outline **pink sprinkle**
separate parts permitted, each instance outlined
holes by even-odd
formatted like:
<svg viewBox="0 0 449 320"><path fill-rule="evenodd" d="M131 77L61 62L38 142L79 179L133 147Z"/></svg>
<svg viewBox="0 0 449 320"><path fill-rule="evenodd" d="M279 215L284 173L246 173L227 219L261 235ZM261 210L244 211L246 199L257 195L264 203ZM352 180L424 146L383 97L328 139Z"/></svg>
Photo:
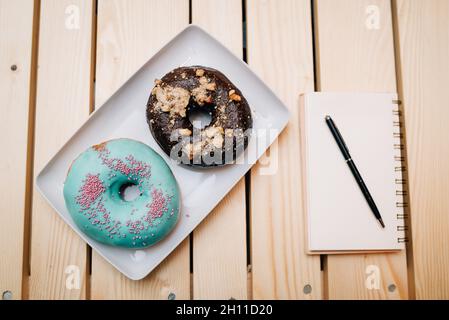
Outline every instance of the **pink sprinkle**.
<svg viewBox="0 0 449 320"><path fill-rule="evenodd" d="M102 183L102 182L99 178L99 174L96 175L88 174L87 175L79 191L79 195L76 198L76 202L84 209L89 208L105 190L105 188Z"/></svg>
<svg viewBox="0 0 449 320"><path fill-rule="evenodd" d="M151 195L152 193L152 202L146 206L150 209L149 210L147 214L147 219L150 221L155 220L153 219L160 218L167 210L167 200L164 196L163 192L162 191L157 189L153 189Z"/></svg>
<svg viewBox="0 0 449 320"><path fill-rule="evenodd" d="M151 174L151 169L149 165L141 161L136 160L132 155L128 155L125 159L128 163L128 164L118 158L108 158L110 153L107 149L103 149L99 151L99 156L102 161L102 163L112 170L118 171L125 175L129 176L133 175L134 176L139 176L143 178L148 178Z"/></svg>

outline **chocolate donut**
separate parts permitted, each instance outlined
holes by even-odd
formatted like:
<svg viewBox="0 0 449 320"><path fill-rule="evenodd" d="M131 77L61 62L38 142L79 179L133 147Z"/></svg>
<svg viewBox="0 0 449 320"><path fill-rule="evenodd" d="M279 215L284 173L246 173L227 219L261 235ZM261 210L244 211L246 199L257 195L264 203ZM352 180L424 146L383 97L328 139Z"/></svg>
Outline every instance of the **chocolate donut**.
<svg viewBox="0 0 449 320"><path fill-rule="evenodd" d="M166 154L186 165L206 167L215 166L233 163L238 155L247 147L249 138L249 130L252 126L251 110L246 100L240 91L218 70L201 66L175 68L159 80L155 80L155 85L151 92L147 105L147 122L154 138ZM198 112L209 113L211 121L207 126L194 126L189 119L192 114Z"/></svg>

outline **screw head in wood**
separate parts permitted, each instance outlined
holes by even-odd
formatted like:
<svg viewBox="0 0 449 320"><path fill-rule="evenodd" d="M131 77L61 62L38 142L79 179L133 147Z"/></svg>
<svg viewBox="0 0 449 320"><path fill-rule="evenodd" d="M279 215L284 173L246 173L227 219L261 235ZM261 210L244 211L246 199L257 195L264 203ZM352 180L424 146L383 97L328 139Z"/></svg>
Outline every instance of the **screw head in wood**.
<svg viewBox="0 0 449 320"><path fill-rule="evenodd" d="M12 71L16 71L17 69L17 65L13 64L12 66L11 64L11 69Z"/></svg>
<svg viewBox="0 0 449 320"><path fill-rule="evenodd" d="M388 291L390 292L394 292L396 289L396 285L394 284L390 284L388 287Z"/></svg>
<svg viewBox="0 0 449 320"><path fill-rule="evenodd" d="M5 300L12 300L13 296L12 292L8 290L6 291L4 291L2 295L2 299Z"/></svg>
<svg viewBox="0 0 449 320"><path fill-rule="evenodd" d="M176 297L175 293L170 292L168 296L168 300L175 300L176 298Z"/></svg>
<svg viewBox="0 0 449 320"><path fill-rule="evenodd" d="M309 284L308 284L304 286L303 290L304 294L310 294L312 291L312 286Z"/></svg>

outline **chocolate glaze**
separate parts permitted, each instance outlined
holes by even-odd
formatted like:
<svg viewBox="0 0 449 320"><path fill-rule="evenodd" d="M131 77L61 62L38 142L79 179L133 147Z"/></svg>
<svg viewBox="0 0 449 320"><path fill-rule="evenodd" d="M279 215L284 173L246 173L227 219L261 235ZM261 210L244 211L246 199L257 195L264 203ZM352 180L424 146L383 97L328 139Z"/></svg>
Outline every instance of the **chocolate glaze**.
<svg viewBox="0 0 449 320"><path fill-rule="evenodd" d="M177 68L166 74L161 80L160 86L180 87L191 92L200 85L199 77L196 73L197 70L204 70L204 76L216 84L216 90L206 91L212 99L203 105L198 105L191 95L186 111L185 118L178 114L170 116L170 112L165 112L156 107L158 101L155 94L150 94L146 110L147 121L151 132L153 136L165 153L170 156L171 150L179 141L171 141L172 134L175 130L182 129L187 129L193 132L194 128L188 117L190 111L196 108L205 108L211 113L211 123L202 129L202 132L208 128L213 127L222 127L224 132L227 129L238 129L244 132L248 129L252 128L252 120L250 107L239 89L232 84L229 79L218 70L201 66L190 66ZM231 149L223 144L223 148L216 148L211 154L215 152L220 152L221 163L207 163L202 159L194 161L191 159L186 165L206 167L228 164L229 161L225 161L224 151ZM236 159L237 155L247 147L249 138L245 135L244 137L239 139L233 138L232 149L232 161ZM234 90L236 95L240 96L240 101L230 98L229 91ZM237 148L237 141L241 142ZM192 142L192 135L189 140Z"/></svg>

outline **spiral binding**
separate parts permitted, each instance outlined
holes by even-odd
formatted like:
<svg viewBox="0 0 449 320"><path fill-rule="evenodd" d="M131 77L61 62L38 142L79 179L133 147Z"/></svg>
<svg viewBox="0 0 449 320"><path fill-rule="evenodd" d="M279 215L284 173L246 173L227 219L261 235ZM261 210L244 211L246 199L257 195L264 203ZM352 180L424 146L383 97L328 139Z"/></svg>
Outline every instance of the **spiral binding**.
<svg viewBox="0 0 449 320"><path fill-rule="evenodd" d="M397 212L396 217L399 223L400 220L402 224L398 224L396 229L400 234L397 239L398 243L408 243L408 238L405 234L408 229L406 222L408 218L408 205L407 198L408 200L407 182L403 173L406 172L405 158L403 154L405 149L403 141L404 136L401 131L402 125L401 119L402 115L402 111L400 110L401 100L391 100L394 106L393 111L393 126L396 131L392 133L395 141L393 146L396 153L394 160L396 164L394 169L396 174L395 183L397 187L396 192L396 208Z"/></svg>

